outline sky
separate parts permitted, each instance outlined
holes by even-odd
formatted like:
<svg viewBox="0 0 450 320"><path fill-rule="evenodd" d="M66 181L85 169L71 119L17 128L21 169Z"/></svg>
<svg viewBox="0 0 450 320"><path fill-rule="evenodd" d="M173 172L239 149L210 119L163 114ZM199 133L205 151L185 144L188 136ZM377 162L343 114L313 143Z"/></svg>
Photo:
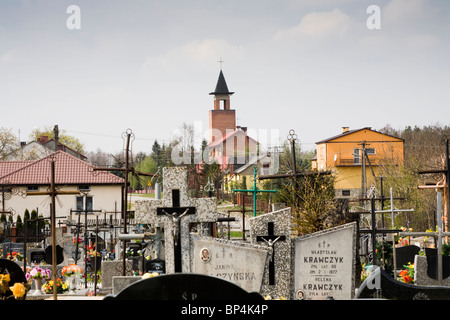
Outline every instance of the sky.
<svg viewBox="0 0 450 320"><path fill-rule="evenodd" d="M378 130L388 125L398 130L407 126L450 125L450 38L450 2L446 0L202 0L94 0L0 0L0 127L8 128L23 141L29 142L32 129L57 126L60 130L79 139L87 151L121 152L124 146L123 134L129 130L135 135L131 145L133 152L150 152L154 141L168 144L183 124L195 125L197 134L207 136L209 110L213 109L213 98L209 93L214 91L221 67L229 89L235 93L231 97L231 107L236 110L238 125L247 127L257 140L283 141L291 129L295 131L303 150L314 150L316 142L338 134L344 126L354 129L368 127Z"/></svg>

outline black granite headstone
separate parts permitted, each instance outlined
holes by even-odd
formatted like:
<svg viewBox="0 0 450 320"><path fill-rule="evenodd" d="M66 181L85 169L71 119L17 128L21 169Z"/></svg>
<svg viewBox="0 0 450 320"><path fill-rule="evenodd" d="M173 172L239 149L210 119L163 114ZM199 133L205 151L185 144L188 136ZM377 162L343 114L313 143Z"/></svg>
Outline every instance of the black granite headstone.
<svg viewBox="0 0 450 320"><path fill-rule="evenodd" d="M196 274L176 273L162 275L138 281L132 284L124 289L116 295L107 295L103 300L232 300L265 300L258 292L248 292L235 284L220 278L206 275Z"/></svg>
<svg viewBox="0 0 450 320"><path fill-rule="evenodd" d="M397 269L403 269L403 267L409 263L413 264L414 262L415 255L419 254L420 249L418 246L414 245L406 245L408 246L404 246L396 248L396 261Z"/></svg>
<svg viewBox="0 0 450 320"><path fill-rule="evenodd" d="M63 248L61 246L57 245L56 246L56 260L57 264L61 264L64 260L63 252ZM45 250L45 262L48 264L52 264L52 245L49 245Z"/></svg>
<svg viewBox="0 0 450 320"><path fill-rule="evenodd" d="M146 261L145 266L145 271L148 272L157 272L161 274L165 273L165 261L160 259L156 259L152 260Z"/></svg>
<svg viewBox="0 0 450 320"><path fill-rule="evenodd" d="M450 300L450 287L436 286L422 286L411 284L407 284L396 280L390 276L381 268L377 268L361 285L356 294L354 299L362 299L379 298L395 300Z"/></svg>

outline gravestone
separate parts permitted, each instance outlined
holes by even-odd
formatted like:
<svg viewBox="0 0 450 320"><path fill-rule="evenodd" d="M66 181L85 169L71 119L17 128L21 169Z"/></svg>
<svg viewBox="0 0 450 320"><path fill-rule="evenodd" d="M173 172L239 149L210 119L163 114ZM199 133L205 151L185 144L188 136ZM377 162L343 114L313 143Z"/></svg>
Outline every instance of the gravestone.
<svg viewBox="0 0 450 320"><path fill-rule="evenodd" d="M187 190L187 169L184 167L172 167L168 168L163 168L163 181L164 199L136 201L135 208L135 221L139 224L149 224L155 226L159 225L164 227L164 258L166 262L166 273L183 272L190 272L189 236L191 224L202 223L212 223L217 221L217 210L216 198L189 198Z"/></svg>
<svg viewBox="0 0 450 320"><path fill-rule="evenodd" d="M164 274L165 272L165 261L161 259L152 259L154 260L150 260L146 261L144 266L145 272L150 272L148 273L157 272L160 274Z"/></svg>
<svg viewBox="0 0 450 320"><path fill-rule="evenodd" d="M403 269L405 265L409 263L413 264L414 263L414 259L417 254L419 254L420 249L418 246L414 245L406 245L408 246L404 246L396 248L396 261L397 269Z"/></svg>
<svg viewBox="0 0 450 320"><path fill-rule="evenodd" d="M396 280L387 274L383 269L379 267L369 275L361 285L356 294L354 299L365 299L378 298L396 300L450 300L450 287L438 286L424 286L404 283Z"/></svg>
<svg viewBox="0 0 450 320"><path fill-rule="evenodd" d="M192 272L198 274L204 274L218 277L231 282L250 292L260 292L263 282L264 272L268 263L270 250L262 245L254 245L249 243L215 238L200 237L192 233L191 238L192 247L191 252L193 263Z"/></svg>
<svg viewBox="0 0 450 320"><path fill-rule="evenodd" d="M424 256L416 255L414 263L414 282L416 285L429 286L445 286L450 287L450 277L448 277L448 267L446 271L445 264L446 266L445 260L443 255L443 276L442 283L439 283L437 276L437 265L435 264L430 267L428 260L429 260L429 256ZM435 255L433 260L437 260ZM431 268L435 271L430 270Z"/></svg>
<svg viewBox="0 0 450 320"><path fill-rule="evenodd" d="M102 279L102 289L108 290L112 293L113 283L113 277L122 276L123 264L121 260L113 260L111 261L101 261ZM133 276L132 267L132 263L126 260L126 276Z"/></svg>
<svg viewBox="0 0 450 320"><path fill-rule="evenodd" d="M3 258L6 258L9 253L14 252L18 252L23 258L24 250L24 245L23 243L5 242L3 244L2 242Z"/></svg>
<svg viewBox="0 0 450 320"><path fill-rule="evenodd" d="M290 233L291 231L291 209L287 208L281 210L257 216L250 219L250 241L255 244L259 244L265 246L271 251L270 256L270 261L264 277L263 286L260 293L264 296L268 295L275 298L289 298L291 293L292 265L292 245Z"/></svg>
<svg viewBox="0 0 450 320"><path fill-rule="evenodd" d="M294 286L293 299L306 300L322 300L331 298L335 300L347 300L352 299L354 295L355 271L355 263L356 223L351 223L317 232L294 239Z"/></svg>
<svg viewBox="0 0 450 320"><path fill-rule="evenodd" d="M263 298L258 292L248 292L235 284L223 279L212 276L197 274L192 274L176 273L174 274L167 274L137 281L127 287L117 294L113 295L107 295L103 300L263 300Z"/></svg>
<svg viewBox="0 0 450 320"><path fill-rule="evenodd" d="M27 250L28 261L32 262L30 263L35 263L39 264L43 262L45 262L46 255L45 254L45 250L43 249L33 249L33 248Z"/></svg>
<svg viewBox="0 0 450 320"><path fill-rule="evenodd" d="M57 265L61 264L64 260L63 252L63 248L61 246L57 245L56 246L56 259ZM45 262L48 264L52 264L52 245L49 245L45 250Z"/></svg>

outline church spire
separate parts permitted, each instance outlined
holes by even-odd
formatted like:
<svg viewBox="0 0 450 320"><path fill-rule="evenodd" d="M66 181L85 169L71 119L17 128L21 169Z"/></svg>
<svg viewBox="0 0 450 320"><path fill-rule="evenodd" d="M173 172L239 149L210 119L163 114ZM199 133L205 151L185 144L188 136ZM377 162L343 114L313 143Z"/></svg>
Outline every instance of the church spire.
<svg viewBox="0 0 450 320"><path fill-rule="evenodd" d="M222 70L220 70L219 77L216 86L215 91L210 93L210 95L230 95L234 94L234 92L230 92L229 90L223 74Z"/></svg>

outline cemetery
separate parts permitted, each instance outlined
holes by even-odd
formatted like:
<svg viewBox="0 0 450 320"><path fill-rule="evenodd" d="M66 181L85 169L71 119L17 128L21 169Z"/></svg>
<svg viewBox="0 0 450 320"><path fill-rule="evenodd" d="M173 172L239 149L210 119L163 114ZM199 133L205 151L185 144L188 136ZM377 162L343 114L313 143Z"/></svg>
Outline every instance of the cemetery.
<svg viewBox="0 0 450 320"><path fill-rule="evenodd" d="M282 162L276 152L256 156L255 140L248 137L246 128L235 126L235 113L230 110L229 92L221 70L214 95L215 105L210 115L211 129L220 128L219 140L210 142L211 154L218 159L235 156L239 150L233 150L234 138L245 137L239 147L246 150L245 161L225 169L216 162L160 165L155 173L137 171L130 163L130 143L134 136L130 128L122 135L126 139L125 162L115 167L97 167L58 151L40 160L25 163L0 177L3 213L11 218L0 220L0 298L4 300L100 300L112 302L130 300L233 300L261 302L271 300L307 301L394 300L450 300L450 265L447 221L450 195L446 183L450 178L448 143L447 139L446 169L418 174L444 174L439 183L424 185L433 190L436 200L431 209L437 229L419 233L397 225L396 218L414 215L414 208L405 208L390 188L390 197L386 197L383 188L384 177L380 171L382 148L395 155L393 167L403 160L403 140L373 130L369 127L353 130L344 127L341 134L317 143L317 156L311 160L311 171L300 166L297 147L298 139L294 129L289 132ZM43 197L39 203L49 203L50 216L23 214L24 220L13 223L12 216L21 216L7 203L24 205L20 200L32 201L32 196ZM142 197L128 203L131 190L129 178L145 177L147 186L152 188L152 197ZM227 186L214 182L202 166L222 177L228 176ZM196 309L190 305L186 312L212 314L215 309ZM94 206L92 195L95 191L97 197L108 210ZM361 179L359 189L347 183L355 176ZM352 144L347 155L337 149L348 143ZM24 178L34 175L41 180L34 185ZM270 166L283 165L280 175ZM118 190L122 192L119 207L117 202ZM366 162L373 178L366 172ZM234 131L227 132L230 122ZM331 159L334 167L325 161ZM68 174L75 166L78 170Z"/></svg>
<svg viewBox="0 0 450 320"><path fill-rule="evenodd" d="M167 167L162 170L164 196L158 199L136 201L134 217L127 222L130 232L124 233L122 222L101 214L80 223L81 213L74 219L68 216L64 227L55 227L55 243L44 225L25 237L23 242L3 241L0 263L2 298L36 300L92 297L104 300L326 300L381 299L406 300L446 300L450 298L450 258L443 254L444 240L450 233L444 232L440 222L436 232L416 233L404 230L372 228L365 236L364 229L358 230L357 222L349 222L327 229L300 236L293 235L291 224L291 208L280 205L274 211L253 216L251 210L247 218L247 238L218 237L218 224L228 224L235 219L220 220L216 197L192 198L187 193L187 171L185 167ZM382 237L384 248L392 248L383 259L379 258L379 247L370 253L370 248L383 232L391 237ZM374 218L380 213L373 207L368 213ZM387 211L392 215L401 213L401 209ZM358 274L357 266L363 261L362 273ZM409 240L405 243L395 242L403 237ZM441 196L439 192L437 201L440 206ZM437 221L442 222L441 216L437 216Z"/></svg>

